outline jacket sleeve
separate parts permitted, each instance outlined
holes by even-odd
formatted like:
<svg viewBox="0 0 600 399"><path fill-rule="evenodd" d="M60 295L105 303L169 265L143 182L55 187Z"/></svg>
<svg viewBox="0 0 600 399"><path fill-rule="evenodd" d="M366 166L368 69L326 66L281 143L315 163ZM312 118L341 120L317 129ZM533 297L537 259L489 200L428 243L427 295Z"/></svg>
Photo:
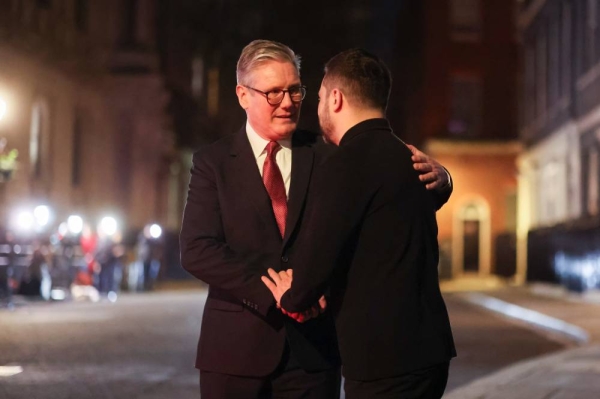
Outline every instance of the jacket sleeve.
<svg viewBox="0 0 600 399"><path fill-rule="evenodd" d="M291 287L281 298L281 308L291 312L302 312L314 305L317 301L327 290L340 258L344 253L344 247L359 224L362 214L362 210L369 201L368 198L371 194L360 189L353 181L353 174L348 172L346 167L349 163L342 158L335 157L320 169L309 194L312 201L307 208L307 212L303 224L303 233L296 245L301 249L295 257L290 259L290 265L294 271L293 279Z"/></svg>
<svg viewBox="0 0 600 399"><path fill-rule="evenodd" d="M252 271L251 259L245 259L240 256L228 246L224 235L218 189L214 167L205 157L202 150L194 154L187 200L185 207L180 237L181 261L183 268L195 277L214 287L227 292L251 309L265 316L274 303L272 295L260 279L260 274Z"/></svg>

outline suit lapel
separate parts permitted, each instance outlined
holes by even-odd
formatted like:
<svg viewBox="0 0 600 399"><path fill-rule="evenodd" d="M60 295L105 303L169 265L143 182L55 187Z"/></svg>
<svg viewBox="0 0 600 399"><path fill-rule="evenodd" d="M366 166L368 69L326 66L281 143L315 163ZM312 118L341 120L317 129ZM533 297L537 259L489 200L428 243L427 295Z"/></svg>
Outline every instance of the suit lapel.
<svg viewBox="0 0 600 399"><path fill-rule="evenodd" d="M232 184L236 187L240 187L240 195L250 201L254 206L259 215L260 219L264 221L266 226L271 226L274 232L278 237L280 235L271 206L271 201L262 180L244 127L234 139L231 149L230 156L232 157L233 173L231 173Z"/></svg>
<svg viewBox="0 0 600 399"><path fill-rule="evenodd" d="M292 160L291 183L288 199L288 212L286 222L286 228L283 240L284 247L295 229L303 208L307 192L313 165L314 153L312 147L305 145L292 144Z"/></svg>

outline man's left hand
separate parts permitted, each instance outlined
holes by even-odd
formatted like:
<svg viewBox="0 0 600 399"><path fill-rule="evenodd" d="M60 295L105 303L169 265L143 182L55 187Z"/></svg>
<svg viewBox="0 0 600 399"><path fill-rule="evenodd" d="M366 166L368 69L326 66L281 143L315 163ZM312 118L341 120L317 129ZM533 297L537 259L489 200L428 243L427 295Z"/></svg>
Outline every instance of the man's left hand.
<svg viewBox="0 0 600 399"><path fill-rule="evenodd" d="M420 173L419 177L421 181L427 183L426 188L430 190L437 189L444 189L448 187L449 183L449 176L446 170L439 162L422 152L412 145L407 144L407 146L413 154L411 159L414 163L414 169Z"/></svg>
<svg viewBox="0 0 600 399"><path fill-rule="evenodd" d="M281 297L290 289L292 282L292 278L291 273L284 272L278 273L269 267L268 272L270 279L266 276L262 276L261 279L263 282L272 293L278 306L280 305Z"/></svg>
<svg viewBox="0 0 600 399"><path fill-rule="evenodd" d="M281 297L290 289L293 277L293 270L291 269L277 273L272 269L268 269L268 273L272 280L264 276L261 277L262 281L269 289L272 293L277 303L277 306L282 312L284 314L298 322L303 323L313 318L317 317L324 312L327 306L327 302L325 296L322 296L316 304L304 312L288 312L280 306Z"/></svg>

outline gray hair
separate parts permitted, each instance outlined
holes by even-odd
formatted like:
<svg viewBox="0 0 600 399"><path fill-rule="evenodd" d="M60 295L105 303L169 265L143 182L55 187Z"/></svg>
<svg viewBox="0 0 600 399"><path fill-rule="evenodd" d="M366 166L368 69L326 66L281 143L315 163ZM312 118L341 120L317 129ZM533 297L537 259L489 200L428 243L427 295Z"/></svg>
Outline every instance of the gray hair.
<svg viewBox="0 0 600 399"><path fill-rule="evenodd" d="M296 55L292 49L282 43L266 40L254 40L243 49L237 64L236 76L238 84L248 84L248 76L256 67L268 61L272 61L289 62L294 65L299 75L300 73L300 56Z"/></svg>

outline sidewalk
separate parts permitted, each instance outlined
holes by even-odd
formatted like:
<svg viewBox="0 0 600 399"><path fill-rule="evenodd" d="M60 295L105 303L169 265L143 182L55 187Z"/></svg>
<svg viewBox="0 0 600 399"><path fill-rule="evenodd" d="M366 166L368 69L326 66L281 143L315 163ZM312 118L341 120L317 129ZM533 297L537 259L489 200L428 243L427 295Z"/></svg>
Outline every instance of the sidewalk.
<svg viewBox="0 0 600 399"><path fill-rule="evenodd" d="M600 293L590 292L583 295L572 294L557 286L538 284L521 287L504 286L493 280L486 281L483 291L475 292L472 279L458 282L443 283L442 287L445 292L452 292L466 301L514 319L521 323L526 323L578 346L554 354L518 363L498 372L447 393L443 399L591 399L600 398ZM493 346L493 336L489 343Z"/></svg>

